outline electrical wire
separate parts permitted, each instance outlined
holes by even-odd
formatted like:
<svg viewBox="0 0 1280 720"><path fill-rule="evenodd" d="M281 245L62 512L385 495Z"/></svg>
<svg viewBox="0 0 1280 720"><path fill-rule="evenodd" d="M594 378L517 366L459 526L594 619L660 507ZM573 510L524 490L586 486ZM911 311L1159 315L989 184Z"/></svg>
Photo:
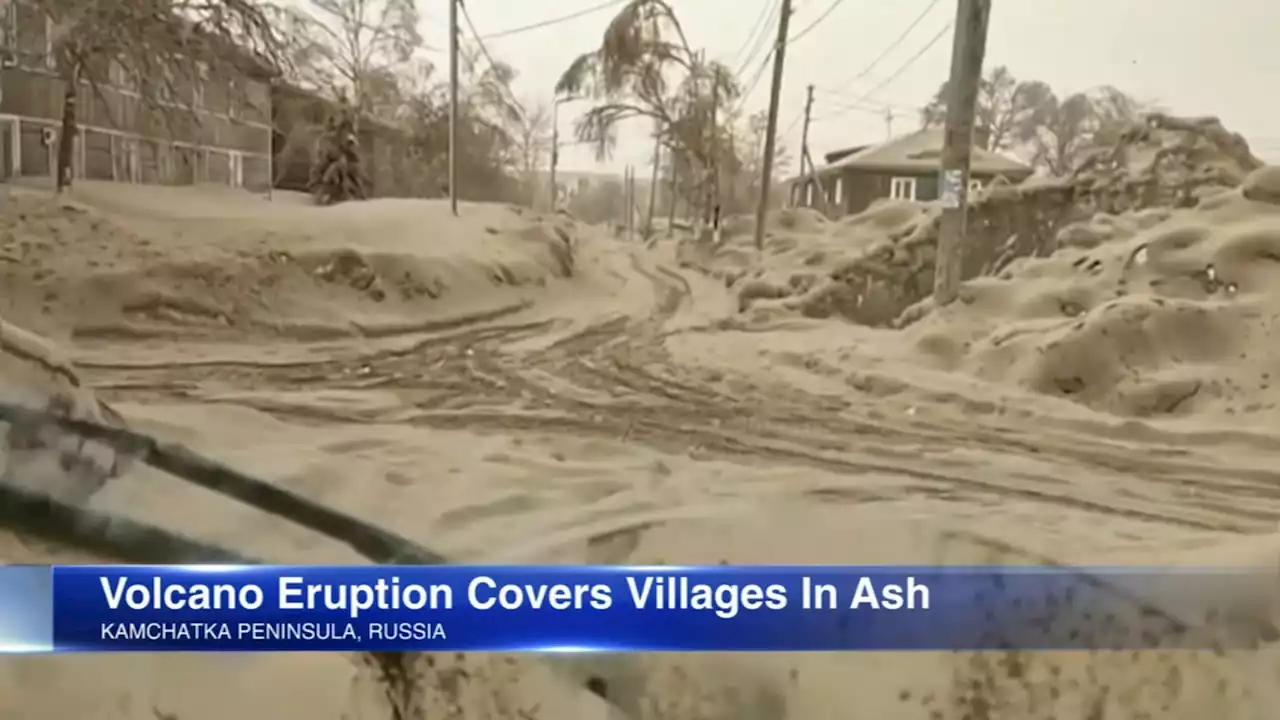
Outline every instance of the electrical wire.
<svg viewBox="0 0 1280 720"><path fill-rule="evenodd" d="M624 4L630 0L608 0L608 2L601 3L569 14L526 25L499 31L483 36L484 39L494 39L509 36L543 28L569 21L603 10Z"/></svg>
<svg viewBox="0 0 1280 720"><path fill-rule="evenodd" d="M892 74L883 80L870 90L854 101L855 105L866 101L873 95L893 82L915 63L953 28L954 20L949 22L932 38Z"/></svg>
<svg viewBox="0 0 1280 720"><path fill-rule="evenodd" d="M741 76L746 72L748 67L758 59L761 51L768 47L767 42L768 37L776 30L776 21L781 9L781 3L771 3L771 8L759 34L755 39L753 47L735 71L735 76Z"/></svg>
<svg viewBox="0 0 1280 720"><path fill-rule="evenodd" d="M495 68L499 65L494 59L484 42L482 37L478 32L466 8L465 4L459 1L458 6L465 22L474 37L481 52L491 68ZM514 95L508 87L504 84L503 86L509 99L522 116L526 111L522 104Z"/></svg>
<svg viewBox="0 0 1280 720"><path fill-rule="evenodd" d="M801 30L795 35L786 41L788 45L794 44L815 28L829 16L841 5L844 0L834 0L830 6L810 24Z"/></svg>
<svg viewBox="0 0 1280 720"><path fill-rule="evenodd" d="M744 56L750 46L754 43L758 45L758 36L763 30L772 14L777 11L777 6L770 0L765 0L755 21L747 37L739 48L734 54L730 65L736 65Z"/></svg>
<svg viewBox="0 0 1280 720"><path fill-rule="evenodd" d="M788 134L791 130L795 128L796 124L800 122L803 117L803 112L800 112L789 122L787 126L779 135L784 135Z"/></svg>
<svg viewBox="0 0 1280 720"><path fill-rule="evenodd" d="M761 62L755 74L749 83L745 84L743 90L740 95L742 104L745 104L750 95L758 85L770 63L776 51L776 45L764 58Z"/></svg>
<svg viewBox="0 0 1280 720"><path fill-rule="evenodd" d="M910 34L938 4L942 0L932 0L923 10L893 42L852 79L838 84L846 87L854 84L864 78L885 58L903 42Z"/></svg>

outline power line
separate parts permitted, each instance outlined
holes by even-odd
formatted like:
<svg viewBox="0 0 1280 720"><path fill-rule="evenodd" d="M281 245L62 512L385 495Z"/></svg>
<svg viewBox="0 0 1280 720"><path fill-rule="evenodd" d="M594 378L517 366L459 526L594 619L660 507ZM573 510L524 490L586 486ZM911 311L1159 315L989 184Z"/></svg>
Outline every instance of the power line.
<svg viewBox="0 0 1280 720"><path fill-rule="evenodd" d="M849 112L855 112L878 115L882 115L887 110L891 110L889 106L879 107L853 104L837 103L833 103L833 108L842 111L835 116L842 115Z"/></svg>
<svg viewBox="0 0 1280 720"><path fill-rule="evenodd" d="M526 25L499 31L483 36L484 39L495 39L547 27L582 17L603 10L624 4L630 0L610 0L607 2L601 3L569 14Z"/></svg>
<svg viewBox="0 0 1280 720"><path fill-rule="evenodd" d="M740 96L744 105L751 93L761 80L765 70L769 67L770 62L775 53L777 45L764 57L751 81L745 86L743 91Z"/></svg>
<svg viewBox="0 0 1280 720"><path fill-rule="evenodd" d="M790 46L810 32L825 20L841 5L844 0L833 0L832 4L812 22L793 36L780 43L775 43L760 65L752 79L746 86L741 95L743 103L758 84L775 53L783 46ZM736 73L740 75L753 58L749 58ZM761 39L768 36L762 33ZM759 48L752 55L758 54Z"/></svg>
<svg viewBox="0 0 1280 720"><path fill-rule="evenodd" d="M940 2L940 0L931 0L924 9L893 42L852 79L839 84L843 86L848 86L858 82L865 77L886 57L902 43L906 38Z"/></svg>
<svg viewBox="0 0 1280 720"><path fill-rule="evenodd" d="M779 5L770 0L770 8L766 19L761 27L761 31L756 38L752 48L735 71L735 75L742 75L757 58L762 50L767 47L766 42L773 27L779 10ZM752 84L758 83L759 74L764 70L760 70ZM772 51L764 62L766 66Z"/></svg>
<svg viewBox="0 0 1280 720"><path fill-rule="evenodd" d="M770 0L766 0L762 3L760 11L747 37L739 48L734 54L730 65L737 64L743 57L748 47L754 43L758 45L758 34L763 30L772 14L776 9L776 5Z"/></svg>
<svg viewBox="0 0 1280 720"><path fill-rule="evenodd" d="M481 36L478 32L468 12L464 3L459 0L449 0L457 3L463 18L472 35L473 35L482 54L488 63L491 69L498 67L498 64L490 53ZM525 111L524 107L507 86L504 82L502 85L507 92L508 98L513 104L516 109L523 115Z"/></svg>
<svg viewBox="0 0 1280 720"><path fill-rule="evenodd" d="M886 109L903 110L914 110L914 107L883 101L869 101L860 104L855 102L859 96L859 93L836 91L817 87L818 92L836 105L849 106L876 112L881 112Z"/></svg>
<svg viewBox="0 0 1280 720"><path fill-rule="evenodd" d="M466 5L460 0L452 0L457 2L462 12L462 16L472 34L475 38L482 53L491 67L496 67L497 63L489 52L483 41L483 37L478 32L466 8Z"/></svg>
<svg viewBox="0 0 1280 720"><path fill-rule="evenodd" d="M953 28L954 24L953 20L947 23L940 31L893 73L853 102L855 105L866 101L873 95L893 82L915 63Z"/></svg>
<svg viewBox="0 0 1280 720"><path fill-rule="evenodd" d="M779 135L785 135L795 128L796 124L803 118L803 112L800 112L789 122L786 128Z"/></svg>
<svg viewBox="0 0 1280 720"><path fill-rule="evenodd" d="M811 23L786 41L788 45L793 44L799 40L825 20L833 11L839 7L844 0L834 0L828 8Z"/></svg>
<svg viewBox="0 0 1280 720"><path fill-rule="evenodd" d="M936 35L932 38L891 75L887 77L870 90L863 94L856 102L866 101L877 92L893 82L915 63L953 28L955 21L949 21L946 25L941 28Z"/></svg>

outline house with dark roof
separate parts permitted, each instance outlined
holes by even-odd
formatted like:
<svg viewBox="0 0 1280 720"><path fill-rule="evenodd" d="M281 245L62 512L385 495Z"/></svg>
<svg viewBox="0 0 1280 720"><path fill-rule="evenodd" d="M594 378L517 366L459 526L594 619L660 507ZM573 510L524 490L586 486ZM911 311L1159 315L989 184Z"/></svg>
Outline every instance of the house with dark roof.
<svg viewBox="0 0 1280 720"><path fill-rule="evenodd" d="M943 137L942 128L926 128L879 144L838 150L825 155L826 164L813 175L796 177L788 181L789 201L792 206L825 209L828 215L835 217L861 212L877 200L887 198L926 202L938 199ZM976 190L1000 176L1012 183L1020 182L1034 173L1031 167L997 153L975 147L971 155L970 191Z"/></svg>

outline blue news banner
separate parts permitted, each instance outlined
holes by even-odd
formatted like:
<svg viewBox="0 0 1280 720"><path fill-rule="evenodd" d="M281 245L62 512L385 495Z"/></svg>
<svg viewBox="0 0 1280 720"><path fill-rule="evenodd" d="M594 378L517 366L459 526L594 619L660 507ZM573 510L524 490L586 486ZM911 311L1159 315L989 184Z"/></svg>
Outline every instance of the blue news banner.
<svg viewBox="0 0 1280 720"><path fill-rule="evenodd" d="M112 651L389 651L393 650L582 652L739 650L744 651L1039 649L1124 649L1219 646L1220 639L1169 608L1187 607L1186 599L1235 581L1250 582L1247 571L1184 571L1135 568L726 566L707 567L373 566L345 567L110 566L0 567L0 652Z"/></svg>

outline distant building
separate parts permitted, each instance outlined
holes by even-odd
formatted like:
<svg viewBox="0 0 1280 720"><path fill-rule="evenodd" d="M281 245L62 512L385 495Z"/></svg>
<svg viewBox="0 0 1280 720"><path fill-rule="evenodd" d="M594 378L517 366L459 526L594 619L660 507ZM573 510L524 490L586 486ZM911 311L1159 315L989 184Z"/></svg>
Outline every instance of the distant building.
<svg viewBox="0 0 1280 720"><path fill-rule="evenodd" d="M72 173L75 178L142 183L175 184L210 182L257 189L270 187L272 140L269 88L272 74L246 54L236 66L243 72L234 77L191 83L173 83L181 96L168 99L178 110L169 114L155 108L166 98L142 103L138 83L114 63L88 69L98 89L85 80L77 92L78 131L73 151ZM0 0L0 176L52 177L65 88L50 47L50 21L35 6L22 0Z"/></svg>
<svg viewBox="0 0 1280 720"><path fill-rule="evenodd" d="M73 151L72 176L77 179L172 185L214 183L260 191L275 188L307 190L314 142L334 104L312 92L284 83L270 70L245 53L234 52L233 77L171 82L174 97L143 101L139 84L116 63L89 69L95 83L83 82L77 93L78 130ZM52 177L56 166L57 138L61 125L64 90L49 44L49 21L32 3L21 0L0 0L0 177ZM364 117L359 134L372 195L410 195L410 176L420 173L409 156L402 132L387 124Z"/></svg>
<svg viewBox="0 0 1280 720"><path fill-rule="evenodd" d="M877 200L887 198L921 201L938 200L943 138L943 129L929 128L894 138L882 144L847 148L826 154L827 164L817 170L814 178L798 177L788 180L789 204L821 209L824 192L828 213L834 217L861 212ZM975 146L972 152L970 179L971 190L983 186L998 176L1016 184L1034 173L1031 167L996 153Z"/></svg>

